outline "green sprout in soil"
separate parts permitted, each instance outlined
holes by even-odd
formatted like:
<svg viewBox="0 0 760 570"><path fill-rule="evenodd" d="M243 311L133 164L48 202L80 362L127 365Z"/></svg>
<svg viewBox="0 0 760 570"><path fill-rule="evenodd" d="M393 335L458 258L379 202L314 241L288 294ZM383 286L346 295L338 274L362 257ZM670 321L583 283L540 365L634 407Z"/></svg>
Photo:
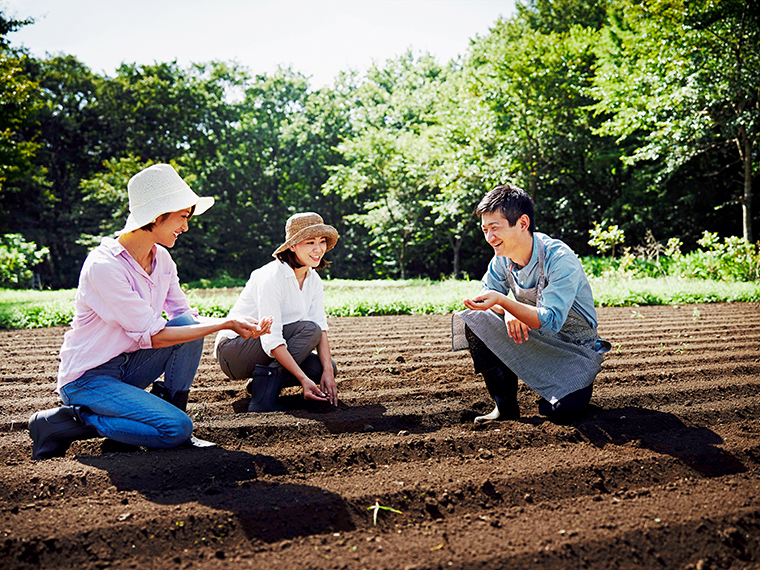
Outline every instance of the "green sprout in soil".
<svg viewBox="0 0 760 570"><path fill-rule="evenodd" d="M402 514L402 512L398 510L394 509L390 507L380 505L378 501L376 501L375 505L368 507L368 510L373 510L373 523L376 527L377 523L377 518L379 510L384 510L392 512L398 514Z"/></svg>

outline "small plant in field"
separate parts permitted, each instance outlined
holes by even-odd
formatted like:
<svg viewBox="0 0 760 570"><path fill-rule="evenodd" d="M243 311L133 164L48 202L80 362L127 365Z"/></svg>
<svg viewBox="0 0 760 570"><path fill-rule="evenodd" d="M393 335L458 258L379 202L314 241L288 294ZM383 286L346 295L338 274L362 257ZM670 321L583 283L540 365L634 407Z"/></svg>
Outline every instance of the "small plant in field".
<svg viewBox="0 0 760 570"><path fill-rule="evenodd" d="M606 228L602 227L598 222L594 222L594 227L589 232L591 238L588 242L591 246L597 248L601 254L611 250L611 257L615 257L615 245L623 243L625 238L624 231L620 229L617 225L611 225Z"/></svg>
<svg viewBox="0 0 760 570"><path fill-rule="evenodd" d="M682 255L681 248L683 245L682 241L678 238L673 237L668 240L664 253L667 257L672 258L677 258Z"/></svg>
<svg viewBox="0 0 760 570"><path fill-rule="evenodd" d="M402 514L402 512L393 508L380 505L378 501L376 501L375 505L371 506L366 509L373 511L373 524L376 525L377 521L378 512L381 510L389 511L398 514Z"/></svg>
<svg viewBox="0 0 760 570"><path fill-rule="evenodd" d="M695 306L692 312L692 318L693 322L698 323L699 320L701 316L699 309Z"/></svg>

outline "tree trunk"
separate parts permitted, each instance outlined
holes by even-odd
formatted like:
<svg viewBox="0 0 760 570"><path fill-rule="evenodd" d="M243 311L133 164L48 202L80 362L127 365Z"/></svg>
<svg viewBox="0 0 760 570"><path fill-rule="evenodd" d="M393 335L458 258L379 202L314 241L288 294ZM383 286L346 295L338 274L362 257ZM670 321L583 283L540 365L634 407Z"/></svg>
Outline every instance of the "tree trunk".
<svg viewBox="0 0 760 570"><path fill-rule="evenodd" d="M742 125L740 128L740 134L744 148L742 154L744 166L744 187L743 194L740 200L742 207L743 236L749 243L753 243L752 218L752 142L747 134L745 127Z"/></svg>
<svg viewBox="0 0 760 570"><path fill-rule="evenodd" d="M454 279L458 279L460 276L460 254L462 238L461 236L457 237L451 237L450 240L453 252L453 268L452 275Z"/></svg>

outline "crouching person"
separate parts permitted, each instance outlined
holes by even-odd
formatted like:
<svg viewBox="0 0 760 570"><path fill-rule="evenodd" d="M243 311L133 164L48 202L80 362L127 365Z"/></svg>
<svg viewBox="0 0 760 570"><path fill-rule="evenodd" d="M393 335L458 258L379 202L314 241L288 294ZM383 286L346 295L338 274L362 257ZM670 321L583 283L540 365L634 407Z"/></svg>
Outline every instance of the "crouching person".
<svg viewBox="0 0 760 570"><path fill-rule="evenodd" d="M222 331L217 334L215 351L222 370L230 379L249 379L245 388L252 395L248 412L262 412L282 410L276 399L282 388L289 385L302 386L304 399L327 402L337 406L338 400L336 381L337 368L331 357L327 334L328 328L324 305L324 297L322 281L317 271L328 265L323 256L337 244L338 232L334 227L325 224L319 214L308 212L293 215L286 222L286 240L273 254L274 260L252 272L244 289L228 315L232 317L260 318L263 314L272 315L271 334L260 338L245 338L232 331Z"/></svg>
<svg viewBox="0 0 760 570"><path fill-rule="evenodd" d="M594 379L600 370L604 355L612 346L598 336L596 314L591 288L578 258L565 243L534 231L534 205L529 195L513 185L497 186L483 198L475 211L481 218L483 235L495 254L483 279L483 289L477 297L463 301L467 309L452 316L453 350L469 348L476 372L481 374L496 405L491 413L474 418L476 423L497 420L517 419L520 414L517 398L518 377L541 396L538 405L539 413L555 420L568 418L584 409L590 401Z"/></svg>
<svg viewBox="0 0 760 570"><path fill-rule="evenodd" d="M201 447L215 445L192 437L193 424L186 412L189 392L201 358L204 336L229 328L245 339L268 333L269 321L244 318L200 319L180 288L176 266L166 248L172 248L181 234L187 231L190 218L207 210L213 203L213 198L197 196L169 164L156 164L133 176L128 183L129 216L117 239L107 237L87 256L80 274L71 329L65 334L60 356L57 389L64 406L34 413L28 424L33 443L32 458L40 459L62 456L73 441L101 436L124 443L151 448L170 448L182 445ZM151 393L144 390L152 384ZM164 310L169 318L161 317Z"/></svg>

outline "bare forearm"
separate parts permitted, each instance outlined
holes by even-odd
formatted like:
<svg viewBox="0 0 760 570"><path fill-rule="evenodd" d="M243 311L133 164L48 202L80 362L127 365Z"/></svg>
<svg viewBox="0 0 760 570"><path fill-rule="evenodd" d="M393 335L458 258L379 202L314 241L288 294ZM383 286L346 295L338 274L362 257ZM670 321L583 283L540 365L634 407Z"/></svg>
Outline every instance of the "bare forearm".
<svg viewBox="0 0 760 570"><path fill-rule="evenodd" d="M182 326L168 326L151 337L153 348L161 348L193 341L225 329L231 330L243 338L257 337L269 333L271 325L271 317L265 317L258 321L246 318L217 318L201 317L199 323Z"/></svg>
<svg viewBox="0 0 760 570"><path fill-rule="evenodd" d="M533 329L539 329L541 324L536 307L519 302L504 295L503 294L498 305L503 308L503 309Z"/></svg>
<svg viewBox="0 0 760 570"><path fill-rule="evenodd" d="M319 345L317 347L317 352L324 371L329 370L332 375L332 361L328 339L327 334L323 330Z"/></svg>
<svg viewBox="0 0 760 570"><path fill-rule="evenodd" d="M308 378L287 349L286 345L282 344L272 350L272 356L289 372L303 385L305 380L308 380Z"/></svg>

